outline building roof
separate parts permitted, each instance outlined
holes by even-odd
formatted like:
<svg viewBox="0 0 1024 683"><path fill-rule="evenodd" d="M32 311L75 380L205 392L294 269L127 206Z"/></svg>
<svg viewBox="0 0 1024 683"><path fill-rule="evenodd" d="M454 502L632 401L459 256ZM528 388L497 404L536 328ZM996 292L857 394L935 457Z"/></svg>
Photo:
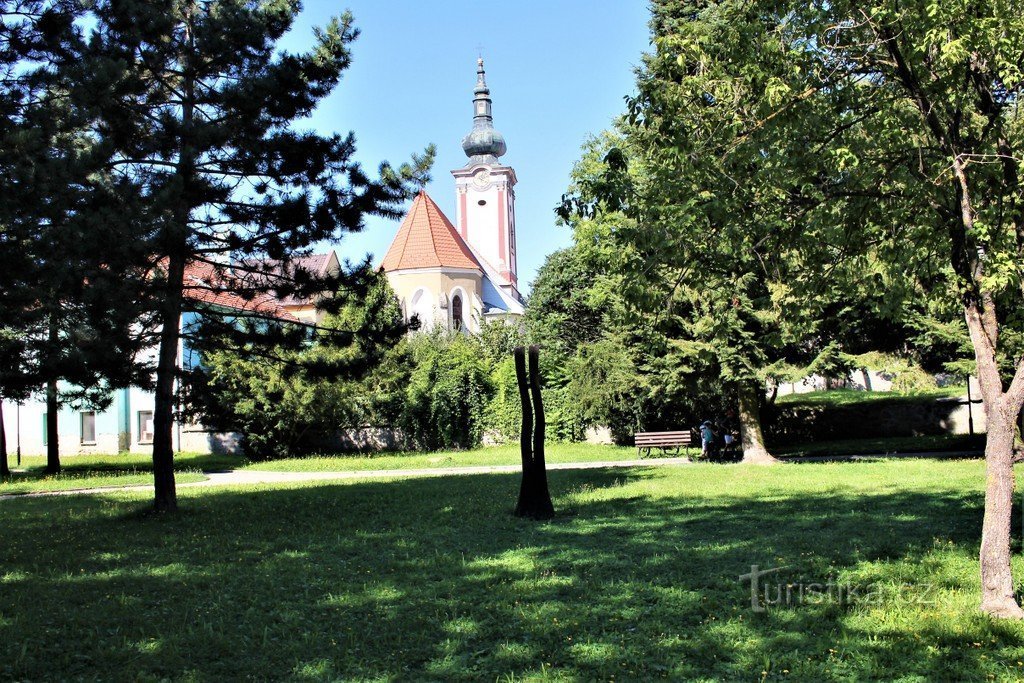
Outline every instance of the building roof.
<svg viewBox="0 0 1024 683"><path fill-rule="evenodd" d="M292 273L296 268L301 269L318 279L327 278L338 265L338 261L334 250L324 253L319 253L296 257L290 260L289 265ZM279 303L284 306L308 306L315 303L316 296L312 297L295 294L282 296ZM266 270L284 278L287 270L281 262Z"/></svg>
<svg viewBox="0 0 1024 683"><path fill-rule="evenodd" d="M282 307L281 302L267 293L251 291L247 292L243 283L227 275L219 268L209 263L193 262L186 267L183 292L186 299L195 303L238 312L247 312L260 317L277 319L289 322L302 322Z"/></svg>
<svg viewBox="0 0 1024 683"><path fill-rule="evenodd" d="M421 191L417 196L402 223L381 265L383 271L430 268L458 268L482 270L472 251L437 205L425 192Z"/></svg>

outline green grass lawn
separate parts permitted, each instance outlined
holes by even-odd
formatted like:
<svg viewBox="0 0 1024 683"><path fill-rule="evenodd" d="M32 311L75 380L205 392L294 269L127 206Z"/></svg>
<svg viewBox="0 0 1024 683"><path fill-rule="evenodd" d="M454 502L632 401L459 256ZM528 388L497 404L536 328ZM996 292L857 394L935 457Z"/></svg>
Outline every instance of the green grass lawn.
<svg viewBox="0 0 1024 683"><path fill-rule="evenodd" d="M48 475L43 472L47 459L42 456L23 456L21 470L14 471L9 481L0 481L0 495L4 495L103 487L113 487L152 484L152 460L149 454L90 455L69 455L61 458L62 472L56 475ZM176 482L186 483L204 480L201 469L219 469L243 463L245 459L203 454L184 453L175 455ZM17 468L14 457L8 457L11 468Z"/></svg>
<svg viewBox="0 0 1024 683"><path fill-rule="evenodd" d="M181 491L182 513L168 518L144 513L149 496L132 493L3 501L0 576L0 679L59 679L218 680L243 678L309 680L863 680L1019 680L1024 674L1024 624L991 621L978 613L977 560L984 474L982 462L916 460L753 467L725 465L550 472L557 518L538 524L510 516L520 479L511 474ZM752 612L750 585L737 579L753 566L788 568L767 578L771 599L790 585L791 601ZM808 591L799 599L798 587L831 583L840 589ZM1015 541L1017 577L1024 576L1024 560Z"/></svg>
<svg viewBox="0 0 1024 683"><path fill-rule="evenodd" d="M895 402L919 402L923 400L947 398L966 396L967 390L966 385L925 391L911 392L897 392L865 391L850 389L838 389L817 391L800 394L790 394L777 397L776 403L786 405L815 405L836 406L878 401Z"/></svg>

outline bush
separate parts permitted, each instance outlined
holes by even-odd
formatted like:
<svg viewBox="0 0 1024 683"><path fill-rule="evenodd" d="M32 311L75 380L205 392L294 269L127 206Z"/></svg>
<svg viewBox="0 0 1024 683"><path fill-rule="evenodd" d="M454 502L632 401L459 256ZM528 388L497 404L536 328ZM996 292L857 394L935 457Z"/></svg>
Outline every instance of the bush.
<svg viewBox="0 0 1024 683"><path fill-rule="evenodd" d="M453 334L435 333L414 338L409 342L414 366L410 377L402 423L406 435L420 448L428 450L472 448L480 444L484 430L484 414L493 394L493 388L486 356L482 353L479 341L457 333Z"/></svg>

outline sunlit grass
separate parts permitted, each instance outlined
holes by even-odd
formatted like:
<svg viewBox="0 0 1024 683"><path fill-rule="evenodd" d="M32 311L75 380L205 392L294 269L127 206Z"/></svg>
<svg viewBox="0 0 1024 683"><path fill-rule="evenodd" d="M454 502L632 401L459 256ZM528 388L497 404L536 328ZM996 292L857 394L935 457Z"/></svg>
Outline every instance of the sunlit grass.
<svg viewBox="0 0 1024 683"><path fill-rule="evenodd" d="M181 489L182 513L166 518L145 513L145 494L118 493L71 498L3 501L4 543L0 545L0 679L60 679L539 680L862 680L1020 680L1024 667L1024 625L990 620L978 614L977 558L985 471L979 461L886 461L761 467L719 465L623 470L551 471L550 480L558 516L547 524L524 521L510 515L520 478L511 474L218 489ZM807 599L751 611L750 585L737 579L754 565L783 568L770 585L849 584L879 597ZM1016 575L1024 571L1024 561L1014 555Z"/></svg>

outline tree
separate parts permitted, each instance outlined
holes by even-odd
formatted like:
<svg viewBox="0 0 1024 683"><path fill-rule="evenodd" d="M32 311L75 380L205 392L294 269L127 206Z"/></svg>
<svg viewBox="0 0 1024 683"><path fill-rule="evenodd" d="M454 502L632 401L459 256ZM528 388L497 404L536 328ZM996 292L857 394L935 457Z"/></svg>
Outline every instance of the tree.
<svg viewBox="0 0 1024 683"><path fill-rule="evenodd" d="M1024 245L1024 188L1020 175L1022 135L1019 96L1024 78L1024 13L1017 4L919 1L908 3L714 3L661 2L655 6L655 53L644 65L626 131L638 159L636 194L606 193L647 231L626 240L651 267L635 268L657 283L666 264L685 274L685 264L670 259L695 243L716 254L714 237L746 222L728 254L745 266L736 273L759 272L746 256L765 257L763 272L772 298L795 299L796 307L778 320L820 320L819 311L801 314L810 297L828 302L837 283L857 282L857 272L882 265L885 277L912 285L894 292L894 297L927 295L930 305L957 301L969 334L988 419L986 499L981 548L982 610L995 616L1024 618L1014 596L1009 554L1014 462L1024 453L1015 440L1014 425L1024 403L1024 355L1020 343ZM719 263L690 253L705 276L713 309L729 291L715 286ZM703 228L703 233L678 232L679 213L703 218L681 220ZM621 172L602 185L630 189ZM733 308L756 314L741 292ZM732 316L720 306L708 323ZM786 268L801 262L813 267Z"/></svg>
<svg viewBox="0 0 1024 683"><path fill-rule="evenodd" d="M598 340L608 327L606 302L594 291L598 275L575 246L554 252L546 257L532 285L528 304L523 321L526 332L530 339L561 359L571 356L580 345Z"/></svg>
<svg viewBox="0 0 1024 683"><path fill-rule="evenodd" d="M1020 171L1024 148L1019 96L1024 79L1024 13L1018 3L918 2L831 3L822 9L829 15L818 31L807 35L831 64L830 90L847 92L853 108L864 118L864 135L876 151L859 160L863 176L886 197L881 214L870 215L858 226L860 239L891 246L895 242L915 244L917 259L899 259L894 247L882 253L894 268L914 271L935 301L958 301L970 338L988 421L985 507L980 556L983 611L995 616L1023 618L1024 612L1015 600L1010 564L1010 536L1015 462L1024 459L1024 451L1015 440L1015 423L1024 403L1024 357L1020 346L1022 297L1024 293L1024 184Z"/></svg>
<svg viewBox="0 0 1024 683"><path fill-rule="evenodd" d="M400 339L406 330L398 302L383 274L367 268L362 274L368 281L366 295L358 298L346 296L346 304L338 313L326 315L307 348L255 348L250 341L238 346L235 341L198 336L202 364L186 374L188 415L199 418L204 425L222 431L242 432L247 453L254 458L290 457L307 453L341 429L362 427L367 424L394 424L401 408L395 407L404 393L408 353Z"/></svg>
<svg viewBox="0 0 1024 683"><path fill-rule="evenodd" d="M81 78L84 45L77 21L83 14L83 5L73 2L31 0L3 4L2 49L3 69L0 164L3 169L5 202L0 210L4 250L0 259L5 331L2 342L6 364L0 395L19 400L43 384L47 403L47 472L56 473L60 468L57 422L58 407L63 404L100 407L110 403L109 389L137 381L134 361L142 343L136 331L145 327L138 287L143 273L137 266L137 245L122 232L118 221L107 220L124 212L116 181L104 167L104 154L86 128L95 112L74 88Z"/></svg>
<svg viewBox="0 0 1024 683"><path fill-rule="evenodd" d="M821 267L819 259L832 260L820 246L833 243L805 229L806 216L819 208L820 192L809 197L790 169L814 172L828 163L813 154L817 103L797 99L783 117L773 115L784 94L806 92L817 71L798 43L785 33L786 7L727 2L705 5L669 1L654 3L654 53L646 58L638 76L638 95L630 101L628 114L620 124L621 138L606 137L591 144L574 173L574 185L561 210L577 231L594 232L593 223L605 224L601 233L611 270L621 276L623 295L633 315L633 326L646 325L664 340L662 354L687 372L718 378L724 393L735 395L745 462L774 462L764 444L759 415L765 383L782 369L809 365L822 349L807 345L826 291L813 298L800 296L800 285L809 271Z"/></svg>
<svg viewBox="0 0 1024 683"><path fill-rule="evenodd" d="M177 508L173 465L172 430L182 313L187 291L231 292L253 302L267 292L279 295L340 290L342 284L320 282L293 261L313 244L359 228L366 213L397 217L397 205L413 191L409 183L423 182L431 153L398 170L382 165L379 181L370 179L353 160L354 136L324 136L294 128L334 88L350 61L349 45L357 34L347 13L315 31L315 46L305 54L277 53L276 43L291 27L300 6L297 1L188 0L147 3L102 0L94 5L89 60L94 77L89 85L101 110L98 131L112 152L110 166L133 183L142 210L131 216L137 237L149 247L159 327L153 450L156 510L169 511ZM299 337L268 323L244 329L259 346ZM224 321L224 330L239 329L237 310ZM198 264L205 277L186 280L186 271ZM244 317L267 320L255 305Z"/></svg>

